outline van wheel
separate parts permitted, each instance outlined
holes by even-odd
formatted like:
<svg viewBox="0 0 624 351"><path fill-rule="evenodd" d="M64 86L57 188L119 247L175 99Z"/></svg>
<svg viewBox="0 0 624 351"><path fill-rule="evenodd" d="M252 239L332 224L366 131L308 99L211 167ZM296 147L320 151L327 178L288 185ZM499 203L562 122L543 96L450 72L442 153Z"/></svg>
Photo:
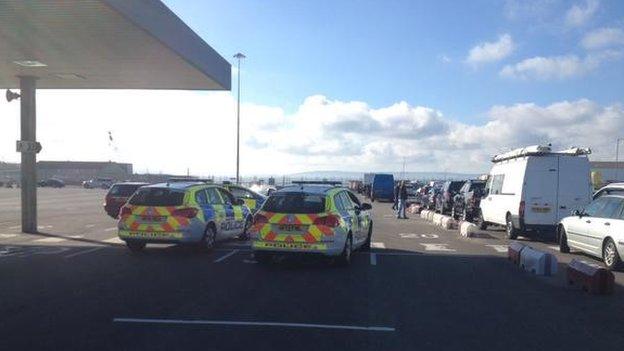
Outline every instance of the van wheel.
<svg viewBox="0 0 624 351"><path fill-rule="evenodd" d="M603 260L608 270L615 270L621 267L621 259L619 255L615 244L612 239L608 238L603 246Z"/></svg>
<svg viewBox="0 0 624 351"><path fill-rule="evenodd" d="M126 243L127 246L130 250L131 251L136 253L141 251L146 247L146 243L137 241L128 240Z"/></svg>
<svg viewBox="0 0 624 351"><path fill-rule="evenodd" d="M475 221L478 226L480 230L486 230L488 225L488 223L484 221L482 211L479 209L476 216Z"/></svg>
<svg viewBox="0 0 624 351"><path fill-rule="evenodd" d="M336 265L341 266L349 266L351 262L352 250L352 237L350 233L345 242L345 245L341 254L336 260Z"/></svg>
<svg viewBox="0 0 624 351"><path fill-rule="evenodd" d="M209 251L213 249L216 243L216 232L213 226L209 225L206 229L204 233L204 235L201 242L201 248L205 250Z"/></svg>
<svg viewBox="0 0 624 351"><path fill-rule="evenodd" d="M569 253L570 249L567 242L567 236L565 230L563 226L561 226L559 230L558 240L559 242L559 249L561 253Z"/></svg>
<svg viewBox="0 0 624 351"><path fill-rule="evenodd" d="M506 218L506 235L508 239L512 240L517 239L518 235L518 229L514 227L512 219L510 214L508 214Z"/></svg>

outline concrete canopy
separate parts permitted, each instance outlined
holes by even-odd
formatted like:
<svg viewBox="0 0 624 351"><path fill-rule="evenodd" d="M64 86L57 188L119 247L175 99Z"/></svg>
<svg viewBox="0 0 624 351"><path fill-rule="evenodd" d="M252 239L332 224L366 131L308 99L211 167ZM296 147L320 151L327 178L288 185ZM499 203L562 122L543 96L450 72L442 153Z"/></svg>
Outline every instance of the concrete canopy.
<svg viewBox="0 0 624 351"><path fill-rule="evenodd" d="M0 88L19 88L19 76L37 76L37 88L64 89L173 89L196 90L231 90L231 68L229 63L207 44L159 0L0 0ZM46 66L29 67L38 63Z"/></svg>

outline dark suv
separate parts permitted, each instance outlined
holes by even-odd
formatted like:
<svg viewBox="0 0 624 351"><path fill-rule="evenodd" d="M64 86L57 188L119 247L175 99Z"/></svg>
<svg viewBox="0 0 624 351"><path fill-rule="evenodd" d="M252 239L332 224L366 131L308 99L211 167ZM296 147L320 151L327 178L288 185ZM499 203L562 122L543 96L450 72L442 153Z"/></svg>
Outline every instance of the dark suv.
<svg viewBox="0 0 624 351"><path fill-rule="evenodd" d="M441 188L440 192L437 196L435 203L435 210L440 213L444 214L448 214L452 211L453 203L454 196L457 194L464 183L464 181L446 181Z"/></svg>
<svg viewBox="0 0 624 351"><path fill-rule="evenodd" d="M104 209L109 216L116 219L118 216L120 208L125 204L131 195L133 195L136 190L141 187L149 183L135 182L124 182L122 183L116 183L112 185L107 194L105 198Z"/></svg>
<svg viewBox="0 0 624 351"><path fill-rule="evenodd" d="M454 198L453 203L451 216L456 219L460 219L468 221L472 221L478 213L480 201L484 194L486 181L484 180L467 180L464 184Z"/></svg>

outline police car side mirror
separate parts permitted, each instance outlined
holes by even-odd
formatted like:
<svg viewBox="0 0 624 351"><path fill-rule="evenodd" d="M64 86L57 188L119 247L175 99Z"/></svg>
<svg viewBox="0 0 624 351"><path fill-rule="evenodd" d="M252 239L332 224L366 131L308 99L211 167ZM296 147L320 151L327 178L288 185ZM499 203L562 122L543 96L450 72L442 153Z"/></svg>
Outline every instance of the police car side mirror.
<svg viewBox="0 0 624 351"><path fill-rule="evenodd" d="M362 203L360 207L360 210L366 211L367 210L371 210L372 208L372 206L370 204L366 203Z"/></svg>

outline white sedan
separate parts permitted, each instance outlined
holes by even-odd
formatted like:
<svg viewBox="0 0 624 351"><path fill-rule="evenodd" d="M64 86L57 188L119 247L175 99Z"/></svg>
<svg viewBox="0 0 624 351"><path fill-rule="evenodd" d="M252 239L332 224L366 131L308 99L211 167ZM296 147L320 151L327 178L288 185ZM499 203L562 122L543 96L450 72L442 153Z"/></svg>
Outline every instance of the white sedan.
<svg viewBox="0 0 624 351"><path fill-rule="evenodd" d="M558 228L558 236L560 251L566 254L572 248L577 249L596 257L601 257L608 269L618 269L622 264L620 253L624 251L624 195L620 194L600 196L594 200L581 211L575 211L574 215L562 219Z"/></svg>

